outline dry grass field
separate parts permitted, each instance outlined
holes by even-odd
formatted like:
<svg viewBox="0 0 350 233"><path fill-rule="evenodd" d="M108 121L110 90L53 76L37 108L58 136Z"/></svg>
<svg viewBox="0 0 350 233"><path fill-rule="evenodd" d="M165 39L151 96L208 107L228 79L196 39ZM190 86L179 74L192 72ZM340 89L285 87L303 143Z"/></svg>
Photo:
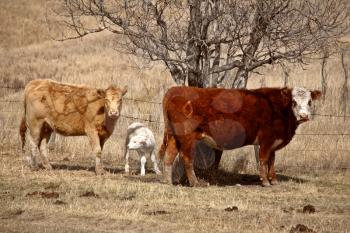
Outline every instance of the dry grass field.
<svg viewBox="0 0 350 233"><path fill-rule="evenodd" d="M115 36L107 33L92 35L81 40L56 42L49 39L44 20L46 0L1 0L0 5L0 232L203 232L350 232L350 104L341 98L346 74L350 73L350 51L346 51L343 63L339 54L327 60L325 71L328 87L324 100L317 103L315 107L316 114L313 120L300 126L294 139L285 149L277 152L276 164L280 185L265 189L260 186L251 147L225 152L220 167L220 179L218 185L199 188L165 185L160 183L161 177L148 170L145 177L139 177L139 158L135 153L131 165L134 175L123 175L122 149L127 125L135 121L142 121L153 130L159 145L162 138L163 128L160 102L165 91L174 84L168 73L161 64L148 65L142 60L118 53L114 48ZM114 134L107 142L103 152L103 162L108 174L97 177L93 171L94 159L91 155L87 139L83 137L64 138L59 135L50 156L53 166L53 171L40 170L34 172L29 169L19 148L18 125L23 112L23 87L28 81L37 78L48 78L64 82L88 84L92 86L107 87L111 82L121 86L128 85L129 90L123 103L122 115L118 121ZM306 67L290 66L288 86L299 85L316 89L321 89L321 61L316 60ZM248 83L250 88L265 86L283 86L285 76L279 67L267 67L259 71L264 75L253 75ZM235 160L240 155L245 155L248 161L248 167L241 173L235 173ZM309 230L303 228L297 224L304 224Z"/></svg>

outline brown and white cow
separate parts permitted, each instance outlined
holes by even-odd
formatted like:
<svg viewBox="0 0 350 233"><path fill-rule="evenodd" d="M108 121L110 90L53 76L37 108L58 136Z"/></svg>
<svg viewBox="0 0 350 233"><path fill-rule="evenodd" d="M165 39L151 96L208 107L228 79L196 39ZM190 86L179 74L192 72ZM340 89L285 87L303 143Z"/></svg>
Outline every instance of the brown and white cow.
<svg viewBox="0 0 350 233"><path fill-rule="evenodd" d="M264 88L252 90L218 89L203 89L191 87L172 87L165 95L163 99L163 110L165 126L163 144L159 152L159 157L164 161L164 178L166 183L171 183L172 166L175 157L180 152L188 179L191 187L199 184L193 169L193 158L198 144L204 142L212 147L216 153L214 167L218 167L222 151L238 148L247 145L260 145L259 157L260 169L260 178L264 187L277 182L274 166L275 156L275 151L281 149L291 141L299 124L310 119L311 115L311 102L321 96L321 91L310 91L304 88L296 87L292 89L286 88Z"/></svg>
<svg viewBox="0 0 350 233"><path fill-rule="evenodd" d="M98 175L104 172L101 162L101 154L103 146L112 133L117 120L120 114L122 103L122 97L127 92L126 88L122 89L112 86L104 90L80 85L65 84L50 80L34 80L29 82L26 86L24 96L24 115L21 122L20 131L23 149L25 142L25 136L27 128L29 129L29 136L32 146L31 156L29 160L33 169L37 169L38 166L36 160L38 149L45 168L51 169L47 154L47 143L53 131L65 136L79 136L84 135L88 136L91 147L96 157L95 171Z"/></svg>

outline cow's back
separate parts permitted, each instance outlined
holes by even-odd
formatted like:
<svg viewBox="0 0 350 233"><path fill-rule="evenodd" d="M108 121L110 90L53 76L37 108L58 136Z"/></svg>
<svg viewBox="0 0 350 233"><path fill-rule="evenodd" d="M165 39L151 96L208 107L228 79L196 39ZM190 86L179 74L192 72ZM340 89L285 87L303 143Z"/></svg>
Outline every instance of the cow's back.
<svg viewBox="0 0 350 233"><path fill-rule="evenodd" d="M29 82L25 90L25 99L27 115L28 115L27 120L43 119L57 132L64 135L81 135L85 134L85 127L87 122L95 120L99 121L103 121L104 113L99 118L98 113L99 109L104 106L104 101L98 94L96 89L83 86L64 84L49 80L34 80Z"/></svg>
<svg viewBox="0 0 350 233"><path fill-rule="evenodd" d="M166 93L163 103L165 117L174 134L178 136L185 135L194 131L204 132L210 136L223 148L231 149L253 143L256 139L259 129L265 125L272 121L272 109L267 99L262 94L252 91L242 90L211 88L206 89L189 87L173 87Z"/></svg>

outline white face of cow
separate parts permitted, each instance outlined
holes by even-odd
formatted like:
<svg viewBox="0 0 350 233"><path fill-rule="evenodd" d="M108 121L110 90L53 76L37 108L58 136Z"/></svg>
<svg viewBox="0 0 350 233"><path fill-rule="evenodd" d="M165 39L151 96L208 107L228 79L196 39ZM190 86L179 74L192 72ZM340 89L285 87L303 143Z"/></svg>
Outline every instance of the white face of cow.
<svg viewBox="0 0 350 233"><path fill-rule="evenodd" d="M292 106L293 112L299 123L304 122L310 119L311 119L311 107L312 101L318 99L321 95L322 94L318 91L310 91L302 87L294 87L292 91L292 98L293 98L292 102Z"/></svg>
<svg viewBox="0 0 350 233"><path fill-rule="evenodd" d="M131 138L128 144L128 149L138 149L143 148L147 145L146 140L146 138L141 136L135 136Z"/></svg>
<svg viewBox="0 0 350 233"><path fill-rule="evenodd" d="M111 86L104 91L103 90L103 95L106 101L105 102L105 110L109 117L118 117L120 114L121 106L122 102L122 98L126 93L127 91L126 86L123 90Z"/></svg>

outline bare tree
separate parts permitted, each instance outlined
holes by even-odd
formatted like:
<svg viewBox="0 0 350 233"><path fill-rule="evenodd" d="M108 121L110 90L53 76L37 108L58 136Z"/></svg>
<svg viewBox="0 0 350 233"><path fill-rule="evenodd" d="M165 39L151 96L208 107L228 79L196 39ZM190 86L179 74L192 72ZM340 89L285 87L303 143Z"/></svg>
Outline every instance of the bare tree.
<svg viewBox="0 0 350 233"><path fill-rule="evenodd" d="M220 85L224 79L229 79L233 88L246 88L249 73L264 65L281 63L303 63L305 57L319 55L325 49L330 52L338 43L338 39L346 34L349 29L349 0L195 0L61 0L55 2L53 9L55 17L49 20L51 29L63 26L69 29L74 33L63 34L58 40L73 39L83 37L89 34L104 31L108 31L125 36L117 41L118 46L123 52L137 55L152 61L162 61L169 70L174 80L178 83L201 87L214 87Z"/></svg>
<svg viewBox="0 0 350 233"><path fill-rule="evenodd" d="M343 81L340 103L341 111L342 111L344 116L344 120L346 119L345 116L347 116L347 112L348 108L347 109L349 94L348 82L349 76L349 69L347 64L345 61L346 53L349 51L345 48L343 48L340 53L342 67L344 74L344 83Z"/></svg>

